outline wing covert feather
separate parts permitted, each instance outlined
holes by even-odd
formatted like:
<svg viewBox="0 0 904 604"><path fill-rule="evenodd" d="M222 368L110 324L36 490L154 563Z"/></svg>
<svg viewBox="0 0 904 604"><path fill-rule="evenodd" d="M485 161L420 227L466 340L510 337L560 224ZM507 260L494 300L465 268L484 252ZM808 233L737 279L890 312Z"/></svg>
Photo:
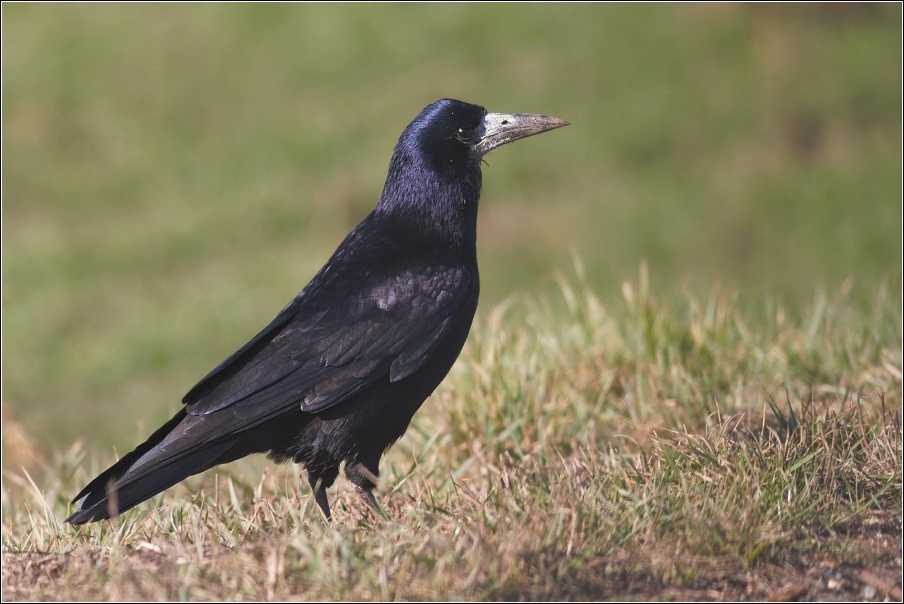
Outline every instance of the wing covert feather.
<svg viewBox="0 0 904 604"><path fill-rule="evenodd" d="M423 366L454 323L456 312L467 297L472 284L471 272L462 266L424 265L370 273L354 292L331 304L317 298L318 288L306 288L269 326L196 385L185 397L190 415L204 415L232 406L238 416L257 417L274 415L292 405L299 405L303 411L316 412L339 403L388 374L392 382L406 378Z"/></svg>

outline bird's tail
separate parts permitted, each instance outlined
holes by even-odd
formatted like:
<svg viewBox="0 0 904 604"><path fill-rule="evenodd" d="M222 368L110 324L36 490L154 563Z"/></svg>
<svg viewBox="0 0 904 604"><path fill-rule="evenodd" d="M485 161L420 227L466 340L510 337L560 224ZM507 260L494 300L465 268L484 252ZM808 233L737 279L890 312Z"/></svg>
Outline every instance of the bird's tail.
<svg viewBox="0 0 904 604"><path fill-rule="evenodd" d="M186 440L181 438L188 430L187 426L195 416L189 416L184 407L144 443L128 454L92 481L73 499L73 503L84 498L77 511L66 519L69 524L78 525L113 517L137 505L188 477L227 460L223 458L232 445L232 441L220 439L186 446L180 446Z"/></svg>

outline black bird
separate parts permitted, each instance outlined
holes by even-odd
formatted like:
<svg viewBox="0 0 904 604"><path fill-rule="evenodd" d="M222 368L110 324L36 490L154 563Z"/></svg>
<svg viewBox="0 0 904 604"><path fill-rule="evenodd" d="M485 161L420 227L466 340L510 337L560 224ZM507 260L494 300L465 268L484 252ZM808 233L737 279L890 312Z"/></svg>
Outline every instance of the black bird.
<svg viewBox="0 0 904 604"><path fill-rule="evenodd" d="M478 302L479 283L476 250L476 220L482 179L481 162L487 152L505 143L567 125L566 121L541 115L488 113L483 107L445 98L427 106L403 132L394 150L381 198L375 209L347 236L330 259L311 281L259 334L203 378L183 399L184 407L142 444L88 484L72 501L85 500L66 521L75 525L111 518L196 473L250 454L268 452L272 461L304 463L316 501L327 518L331 516L326 491L334 482L341 466L367 505L383 514L373 495L381 455L404 434L414 414L450 370L467 337Z"/></svg>

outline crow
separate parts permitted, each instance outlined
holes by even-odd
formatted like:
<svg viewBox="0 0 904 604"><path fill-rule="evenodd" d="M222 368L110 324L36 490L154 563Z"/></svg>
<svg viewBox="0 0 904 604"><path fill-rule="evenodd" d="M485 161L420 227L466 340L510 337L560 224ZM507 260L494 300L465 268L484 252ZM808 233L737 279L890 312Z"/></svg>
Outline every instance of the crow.
<svg viewBox="0 0 904 604"><path fill-rule="evenodd" d="M190 476L253 453L267 453L272 461L303 463L316 501L327 520L331 517L327 492L344 464L345 474L369 508L385 516L374 496L381 455L403 435L416 411L446 376L463 347L477 307L479 284L476 250L476 221L482 182L481 164L486 153L508 142L567 125L565 120L542 115L489 113L481 106L444 98L426 107L404 130L394 150L379 204L346 238L308 285L257 335L198 382L183 398L184 407L143 443L89 483L72 501L84 500L66 522L77 525L114 517Z"/></svg>

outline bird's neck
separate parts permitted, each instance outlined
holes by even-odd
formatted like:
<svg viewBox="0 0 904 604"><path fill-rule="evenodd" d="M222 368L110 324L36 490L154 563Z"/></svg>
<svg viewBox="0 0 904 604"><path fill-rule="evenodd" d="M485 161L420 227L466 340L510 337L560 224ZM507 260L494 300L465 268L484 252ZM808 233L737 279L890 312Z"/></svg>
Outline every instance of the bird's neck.
<svg viewBox="0 0 904 604"><path fill-rule="evenodd" d="M416 162L400 161L394 156L380 201L374 212L375 218L392 223L410 233L416 232L426 239L448 247L465 258L476 260L476 223L481 184L480 167L455 174L441 174Z"/></svg>

